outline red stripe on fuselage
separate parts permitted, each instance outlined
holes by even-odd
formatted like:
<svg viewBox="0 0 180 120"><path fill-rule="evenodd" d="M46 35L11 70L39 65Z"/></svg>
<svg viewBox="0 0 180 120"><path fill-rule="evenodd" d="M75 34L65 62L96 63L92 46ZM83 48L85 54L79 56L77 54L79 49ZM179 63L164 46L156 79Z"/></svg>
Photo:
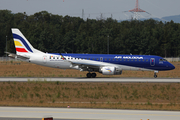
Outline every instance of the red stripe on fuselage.
<svg viewBox="0 0 180 120"><path fill-rule="evenodd" d="M27 51L23 48L16 48L16 51L21 52L29 52Z"/></svg>

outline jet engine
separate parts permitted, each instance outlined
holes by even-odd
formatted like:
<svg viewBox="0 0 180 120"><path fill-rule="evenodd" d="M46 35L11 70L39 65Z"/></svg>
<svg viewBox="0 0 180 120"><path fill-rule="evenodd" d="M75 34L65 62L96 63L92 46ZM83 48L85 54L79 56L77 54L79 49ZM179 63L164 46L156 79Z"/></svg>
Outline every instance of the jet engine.
<svg viewBox="0 0 180 120"><path fill-rule="evenodd" d="M99 72L103 74L104 75L118 75L122 74L122 70L119 69L115 67L104 67L100 68Z"/></svg>

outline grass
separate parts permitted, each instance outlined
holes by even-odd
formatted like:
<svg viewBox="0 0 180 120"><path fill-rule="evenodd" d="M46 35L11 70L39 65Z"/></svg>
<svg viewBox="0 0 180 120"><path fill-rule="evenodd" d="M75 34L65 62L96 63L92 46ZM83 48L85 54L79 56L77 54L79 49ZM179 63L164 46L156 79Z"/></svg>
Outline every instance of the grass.
<svg viewBox="0 0 180 120"><path fill-rule="evenodd" d="M40 78L32 80L28 79L28 82L0 82L0 106L35 106L58 107L67 107L67 105L77 108L103 108L126 109L140 109L163 110L180 110L180 83L88 83L58 82L49 82L45 79ZM31 63L10 61L11 62L0 62L1 69L0 70L0 77L85 77L87 72L81 72L77 70L64 70L39 66ZM97 73L97 77L137 77L152 78L154 73L146 71L123 71L122 75L117 75L112 76L104 75ZM179 78L180 74L180 62L173 62L176 68L175 70L160 72L158 73L158 77L164 78L168 77L173 78Z"/></svg>
<svg viewBox="0 0 180 120"><path fill-rule="evenodd" d="M36 81L31 81L27 82L0 82L0 106L35 106L58 107L65 107L69 104L71 107L90 108L102 108L125 109L140 109L163 110L180 110L180 83L88 83L58 82Z"/></svg>
<svg viewBox="0 0 180 120"><path fill-rule="evenodd" d="M0 68L1 66L0 73L0 77L86 77L86 73L88 72L81 72L77 70L68 69L66 70L59 69L46 67L37 65L31 63L23 62L12 61L8 62L0 62ZM97 77L131 77L129 78L136 77L153 78L154 76L154 72L144 71L124 71L123 70L122 75L103 75L99 73L97 73ZM158 75L158 77L163 78L179 78L180 76L180 62L175 62L171 63L177 68L175 70L159 72Z"/></svg>

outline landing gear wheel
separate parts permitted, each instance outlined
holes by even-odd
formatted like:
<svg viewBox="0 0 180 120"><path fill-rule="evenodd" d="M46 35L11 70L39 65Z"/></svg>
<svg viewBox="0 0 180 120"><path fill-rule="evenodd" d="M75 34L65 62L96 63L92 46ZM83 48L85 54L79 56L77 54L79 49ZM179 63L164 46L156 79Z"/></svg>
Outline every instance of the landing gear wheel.
<svg viewBox="0 0 180 120"><path fill-rule="evenodd" d="M86 74L87 78L91 78L92 76L92 74L90 73L88 73Z"/></svg>
<svg viewBox="0 0 180 120"><path fill-rule="evenodd" d="M96 73L92 73L92 78L95 78L96 77Z"/></svg>
<svg viewBox="0 0 180 120"><path fill-rule="evenodd" d="M157 78L157 75L155 73L154 78Z"/></svg>
<svg viewBox="0 0 180 120"><path fill-rule="evenodd" d="M154 78L158 78L157 77L156 73L158 73L158 71L154 71Z"/></svg>

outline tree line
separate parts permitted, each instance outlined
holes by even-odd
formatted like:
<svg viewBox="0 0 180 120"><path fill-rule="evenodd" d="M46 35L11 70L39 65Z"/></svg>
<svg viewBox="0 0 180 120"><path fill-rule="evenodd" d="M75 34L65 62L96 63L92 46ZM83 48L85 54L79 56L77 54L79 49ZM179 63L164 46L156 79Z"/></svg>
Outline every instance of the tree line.
<svg viewBox="0 0 180 120"><path fill-rule="evenodd" d="M176 57L180 56L180 24L172 21L163 23L162 21L158 21L151 19L146 20L142 21L134 20L118 22L118 21L111 18L94 20L96 19L88 19L84 20L79 17L75 17L55 15L44 11L38 12L33 15L28 15L25 13L13 13L8 10L0 10L0 56L5 56L4 51L6 51L6 35L7 37L7 51L15 53L15 49L12 35L11 28L18 28L25 36L35 48L40 50L44 52L53 53L84 53L107 54L108 42L109 44L109 54L127 54L150 55L156 55L164 57Z"/></svg>

